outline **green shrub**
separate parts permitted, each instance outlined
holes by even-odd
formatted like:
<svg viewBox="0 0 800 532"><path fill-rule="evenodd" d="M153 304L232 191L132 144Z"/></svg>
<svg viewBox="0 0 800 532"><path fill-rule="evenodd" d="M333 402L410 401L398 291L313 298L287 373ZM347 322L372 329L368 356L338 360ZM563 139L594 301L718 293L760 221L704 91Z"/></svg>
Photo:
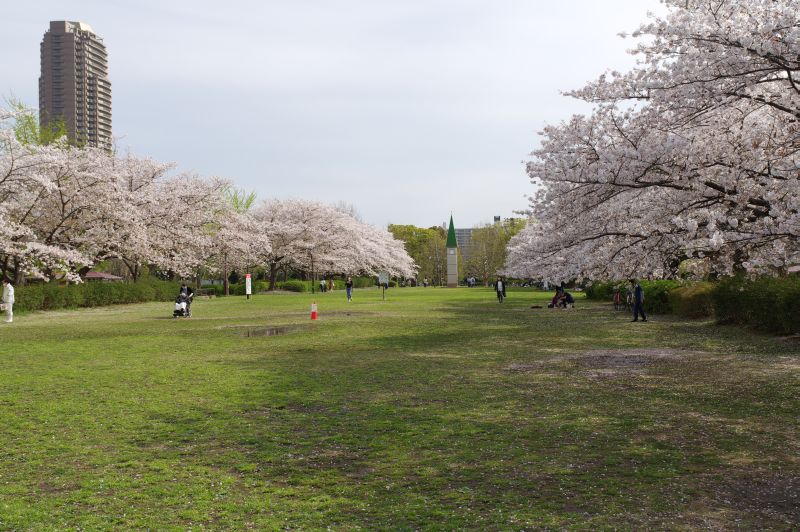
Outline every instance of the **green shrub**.
<svg viewBox="0 0 800 532"><path fill-rule="evenodd" d="M215 285L208 284L206 285L202 285L201 288L210 294L213 293L214 296L220 297L224 295L224 285Z"/></svg>
<svg viewBox="0 0 800 532"><path fill-rule="evenodd" d="M243 296L246 295L246 284L243 282L239 283L229 283L229 295ZM269 281L251 281L251 293L256 294L262 292L268 291L269 287ZM221 287L221 292L217 295L224 295L224 287Z"/></svg>
<svg viewBox="0 0 800 532"><path fill-rule="evenodd" d="M640 283L644 292L644 307L646 312L657 314L667 314L671 312L671 306L668 295L669 291L680 286L679 281L667 280L660 280L648 281L642 280ZM630 282L625 281L594 282L590 285L586 286L585 291L587 299L602 300L612 301L614 288L619 288L623 293L630 288Z"/></svg>
<svg viewBox="0 0 800 532"><path fill-rule="evenodd" d="M377 285L377 278L373 277L357 276L352 278L354 288L368 288L373 287Z"/></svg>
<svg viewBox="0 0 800 532"><path fill-rule="evenodd" d="M620 287L624 290L625 286L630 283L619 281L600 282L595 281L585 287L586 298L596 300L613 300L613 291L615 287Z"/></svg>
<svg viewBox="0 0 800 532"><path fill-rule="evenodd" d="M26 286L19 286L15 287L15 298L14 311L34 310L45 309L44 302L44 285L28 285Z"/></svg>
<svg viewBox="0 0 800 532"><path fill-rule="evenodd" d="M726 279L717 284L712 293L714 312L718 322L746 325L769 332L784 334L800 333L800 277L792 276L775 278L767 277L747 279L740 276Z"/></svg>
<svg viewBox="0 0 800 532"><path fill-rule="evenodd" d="M269 290L269 281L253 280L251 283L252 294L262 293ZM246 285L243 281L242 283L229 283L229 295L234 295L241 296L246 295ZM209 284L201 286L202 289L212 293L218 297L224 296L224 285L218 284Z"/></svg>
<svg viewBox="0 0 800 532"><path fill-rule="evenodd" d="M179 291L180 283L143 279L136 283L112 282L88 282L80 284L66 285L61 285L57 283L50 283L27 285L16 287L15 310L23 311L40 310L52 310L66 308L91 307L152 301L168 301L173 299Z"/></svg>
<svg viewBox="0 0 800 532"><path fill-rule="evenodd" d="M308 286L308 282L297 280L289 280L278 284L278 289L285 290L295 292L305 292L309 290Z"/></svg>
<svg viewBox="0 0 800 532"><path fill-rule="evenodd" d="M708 317L713 314L713 306L712 293L714 289L714 284L707 282L703 282L673 289L668 292L668 298L673 313L680 316L692 318Z"/></svg>
<svg viewBox="0 0 800 532"><path fill-rule="evenodd" d="M229 295L235 296L238 295L245 295L245 287L243 283L229 283L228 287ZM223 296L224 294L224 284L223 286Z"/></svg>
<svg viewBox="0 0 800 532"><path fill-rule="evenodd" d="M672 307L669 298L669 292L674 289L680 287L680 282L672 280L655 280L653 281L640 281L644 294L644 308L647 313L660 314L668 314L672 312Z"/></svg>

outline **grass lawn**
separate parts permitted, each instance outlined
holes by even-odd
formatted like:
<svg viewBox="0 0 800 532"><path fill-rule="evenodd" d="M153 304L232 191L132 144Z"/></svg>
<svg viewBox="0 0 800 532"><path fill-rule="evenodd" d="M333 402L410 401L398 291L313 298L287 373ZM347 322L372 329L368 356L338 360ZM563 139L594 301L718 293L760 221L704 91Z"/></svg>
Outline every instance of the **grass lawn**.
<svg viewBox="0 0 800 532"><path fill-rule="evenodd" d="M377 290L357 290L349 305L342 291L325 294L280 294L195 301L193 318L172 320L170 302L17 316L14 325L0 325L0 529L299 529L331 527L336 529L725 528L791 529L800 523L800 344L735 328L657 316L649 323L629 323L630 316L580 299L575 310L530 309L532 304L545 304L549 294L513 291L501 306L490 289L390 289L385 303ZM308 320L311 300L319 303L320 320ZM286 327L276 336L266 327Z"/></svg>

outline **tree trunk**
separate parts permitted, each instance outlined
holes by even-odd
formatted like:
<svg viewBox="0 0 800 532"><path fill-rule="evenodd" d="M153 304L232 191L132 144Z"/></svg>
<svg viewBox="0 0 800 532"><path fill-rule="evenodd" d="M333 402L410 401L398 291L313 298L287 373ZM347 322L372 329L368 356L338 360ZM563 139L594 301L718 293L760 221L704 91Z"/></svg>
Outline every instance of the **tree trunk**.
<svg viewBox="0 0 800 532"><path fill-rule="evenodd" d="M227 296L229 295L229 280L228 276L229 276L227 261L226 258L223 263L223 279L224 295Z"/></svg>
<svg viewBox="0 0 800 532"><path fill-rule="evenodd" d="M314 266L313 255L310 257L311 269L311 284L312 294L316 293L315 292L315 286L316 282L314 270Z"/></svg>
<svg viewBox="0 0 800 532"><path fill-rule="evenodd" d="M129 274L135 283L136 281L136 276L134 272L134 268L132 266L127 260L123 259L122 260L122 261L128 271Z"/></svg>
<svg viewBox="0 0 800 532"><path fill-rule="evenodd" d="M21 285L24 283L24 279L20 265L18 260L14 260L14 264L13 285Z"/></svg>
<svg viewBox="0 0 800 532"><path fill-rule="evenodd" d="M277 263L271 262L269 268L270 268L269 273L269 279L270 285L269 290L274 291L276 290L278 267Z"/></svg>

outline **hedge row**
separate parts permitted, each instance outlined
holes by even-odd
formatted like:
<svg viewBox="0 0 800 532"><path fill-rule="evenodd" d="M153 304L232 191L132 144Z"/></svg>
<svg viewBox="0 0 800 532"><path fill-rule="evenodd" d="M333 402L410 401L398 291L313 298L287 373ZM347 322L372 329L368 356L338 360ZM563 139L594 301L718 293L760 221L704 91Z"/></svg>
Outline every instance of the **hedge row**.
<svg viewBox="0 0 800 532"><path fill-rule="evenodd" d="M312 288L312 282L308 281L292 279L282 282L276 282L276 289L295 292L310 292ZM354 288L363 288L376 286L377 280L371 277L352 277ZM254 294L268 291L270 285L268 281L252 281L252 291ZM232 295L245 295L245 283L230 283L228 292ZM224 295L224 287L220 284L203 285L202 288L208 291L212 291L218 296ZM335 279L334 284L334 290L344 290L345 286L345 280L341 279ZM319 281L314 282L314 290L319 291ZM396 282L390 280L390 286L396 286Z"/></svg>
<svg viewBox="0 0 800 532"><path fill-rule="evenodd" d="M600 300L608 300L613 298L613 292L614 288L618 288L624 292L629 283L623 282L603 282L595 281L586 285L584 290L587 299Z"/></svg>
<svg viewBox="0 0 800 532"><path fill-rule="evenodd" d="M643 281L639 282L644 292L644 302L645 312L656 314L667 314L672 312L672 305L670 301L669 292L681 286L678 281L669 280ZM586 287L585 291L587 299L610 300L613 298L613 292L616 287L624 294L630 287L630 282L596 282Z"/></svg>
<svg viewBox="0 0 800 532"><path fill-rule="evenodd" d="M704 282L681 286L677 281L641 281L645 294L645 311L657 314L673 314L693 318L714 316L718 323L726 323L744 325L768 332L782 334L800 333L800 276L774 277L751 279L740 277L727 278L717 283ZM628 288L628 283L594 283L586 289L587 298L612 300L614 286L619 287L623 292Z"/></svg>
<svg viewBox="0 0 800 532"><path fill-rule="evenodd" d="M246 295L246 286L244 282L240 283L229 283L229 291L230 295L236 295L241 296ZM252 281L251 284L252 293L255 294L268 291L270 285L268 281ZM208 285L202 285L202 289L208 292L212 292L217 296L224 296L224 286L220 284ZM279 287L282 283L278 283Z"/></svg>
<svg viewBox="0 0 800 532"><path fill-rule="evenodd" d="M63 285L56 283L34 284L15 287L14 311L51 310L69 308L91 307L152 301L171 301L179 293L180 283L152 280L141 280L136 283L114 282L86 282L81 284Z"/></svg>
<svg viewBox="0 0 800 532"><path fill-rule="evenodd" d="M15 311L50 310L73 308L92 307L153 301L172 301L179 292L181 283L147 279L143 279L136 283L118 282L86 282L81 284L61 285L57 283L32 284L15 287ZM277 289L299 292L311 291L311 281L289 280L277 284ZM377 281L371 277L353 277L354 287L374 287ZM253 294L269 290L269 281L252 281ZM245 295L245 283L229 284L231 295ZM222 285L203 285L204 290L213 290L216 295L222 295L224 290ZM336 290L344 290L344 280L334 280Z"/></svg>
<svg viewBox="0 0 800 532"><path fill-rule="evenodd" d="M677 315L690 318L711 317L714 313L712 295L715 287L714 283L702 282L673 289L668 294L672 312Z"/></svg>
<svg viewBox="0 0 800 532"><path fill-rule="evenodd" d="M712 295L715 315L718 322L746 325L765 331L782 334L800 333L800 276L789 276L778 278L761 278L749 280L738 277L726 279L718 283L714 289Z"/></svg>

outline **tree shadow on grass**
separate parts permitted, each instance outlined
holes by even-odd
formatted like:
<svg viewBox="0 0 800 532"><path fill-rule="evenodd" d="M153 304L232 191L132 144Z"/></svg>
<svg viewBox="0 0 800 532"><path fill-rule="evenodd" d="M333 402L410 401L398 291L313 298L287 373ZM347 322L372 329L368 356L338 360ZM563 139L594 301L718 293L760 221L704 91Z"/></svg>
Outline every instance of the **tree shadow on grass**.
<svg viewBox="0 0 800 532"><path fill-rule="evenodd" d="M740 508L723 497L726 492L740 493L741 483L731 485L730 474L760 487L769 477L757 459L781 459L782 448L798 435L776 433L770 425L757 425L745 430L729 425L724 403L738 396L763 402L770 392L731 381L696 380L730 370L730 365L715 369L674 360L645 374L631 372L600 380L586 376L582 364L566 365L562 374L506 371L509 363L520 360L546 360L552 345L584 350L663 344L683 346L683 342L663 334L670 330L698 330L694 325L665 321L652 332L631 334L627 324L610 321L604 308L587 307L582 315L557 312L532 316L522 302L503 306L454 302L436 319L399 318L367 338L347 344L348 328L316 349L288 344L281 360L271 355L226 361L246 373L268 377L236 388L211 408L194 408L190 416L154 414L154 424L172 426L172 454L198 460L235 475L245 498L251 485L290 486L307 498L338 497L322 516L350 524L417 528L437 522L459 527L510 527L509 515L539 525L656 526L665 522L695 526L716 511L724 511L723 525L743 518L768 526L784 526L795 517L786 492L772 505L767 489L762 510ZM720 350L728 343L724 331L702 329ZM711 424L690 416L697 411L716 414L722 421ZM140 443L164 447L163 434L154 433ZM730 455L750 454L752 462L726 463ZM756 436L765 432L774 440L768 447ZM699 490L704 505L691 507Z"/></svg>

